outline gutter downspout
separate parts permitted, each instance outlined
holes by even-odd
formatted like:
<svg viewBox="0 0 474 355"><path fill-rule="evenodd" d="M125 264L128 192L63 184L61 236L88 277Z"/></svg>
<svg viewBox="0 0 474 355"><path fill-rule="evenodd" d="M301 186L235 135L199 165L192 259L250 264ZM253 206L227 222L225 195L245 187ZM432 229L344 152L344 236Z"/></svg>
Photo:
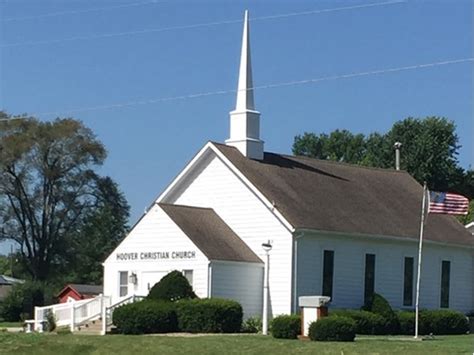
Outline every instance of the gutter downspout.
<svg viewBox="0 0 474 355"><path fill-rule="evenodd" d="M212 294L212 263L213 262L209 261L208 268L208 294L208 298L211 298Z"/></svg>
<svg viewBox="0 0 474 355"><path fill-rule="evenodd" d="M293 261L293 302L292 306L293 310L292 313L296 314L297 312L297 289L298 261L298 239L304 237L304 232L299 232L299 234L294 234Z"/></svg>

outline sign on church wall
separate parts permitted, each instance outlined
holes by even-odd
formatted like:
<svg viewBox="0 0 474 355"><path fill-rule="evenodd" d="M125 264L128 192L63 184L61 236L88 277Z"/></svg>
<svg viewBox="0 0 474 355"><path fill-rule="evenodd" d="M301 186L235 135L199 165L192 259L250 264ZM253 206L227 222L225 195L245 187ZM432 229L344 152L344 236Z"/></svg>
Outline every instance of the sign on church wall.
<svg viewBox="0 0 474 355"><path fill-rule="evenodd" d="M125 252L116 254L116 260L119 261L136 261L134 260L145 261L150 260L154 261L159 260L168 260L191 259L196 259L196 251L170 251L148 252L143 251L141 252Z"/></svg>

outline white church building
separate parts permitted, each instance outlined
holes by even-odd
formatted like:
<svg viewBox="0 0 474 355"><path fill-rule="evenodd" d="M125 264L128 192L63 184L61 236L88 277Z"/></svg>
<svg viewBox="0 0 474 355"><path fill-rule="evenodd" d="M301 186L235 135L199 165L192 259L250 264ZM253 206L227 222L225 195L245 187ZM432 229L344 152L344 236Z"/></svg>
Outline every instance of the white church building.
<svg viewBox="0 0 474 355"><path fill-rule="evenodd" d="M260 114L255 107L252 78L247 14L245 18L236 108L230 114L230 138L223 144L208 141L161 194L104 263L104 295L112 297L112 304L132 295L146 295L151 287L171 270L183 271L199 298L216 297L235 299L241 303L246 317L262 314L265 251L261 243L271 242L269 270L269 311L272 316L298 312L298 296L323 295L331 297L329 308L359 308L373 292L381 293L395 309L414 309L422 187L407 172L388 169L380 169L266 152L260 136ZM420 308L449 308L467 312L474 309L474 237L455 218L445 215L429 215L426 223L421 279Z"/></svg>

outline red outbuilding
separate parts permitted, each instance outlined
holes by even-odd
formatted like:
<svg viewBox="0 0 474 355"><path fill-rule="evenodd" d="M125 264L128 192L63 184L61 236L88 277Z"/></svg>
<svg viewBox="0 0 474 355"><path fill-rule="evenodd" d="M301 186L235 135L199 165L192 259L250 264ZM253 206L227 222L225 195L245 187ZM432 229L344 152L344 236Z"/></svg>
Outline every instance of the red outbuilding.
<svg viewBox="0 0 474 355"><path fill-rule="evenodd" d="M103 293L103 287L98 285L73 284L68 284L58 295L59 302L63 303L81 300L95 297Z"/></svg>

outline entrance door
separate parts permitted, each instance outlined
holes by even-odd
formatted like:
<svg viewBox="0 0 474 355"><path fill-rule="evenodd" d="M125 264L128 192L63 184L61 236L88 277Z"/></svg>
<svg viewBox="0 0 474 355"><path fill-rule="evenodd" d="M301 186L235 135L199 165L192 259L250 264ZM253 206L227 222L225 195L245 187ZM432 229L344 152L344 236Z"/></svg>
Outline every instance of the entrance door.
<svg viewBox="0 0 474 355"><path fill-rule="evenodd" d="M166 271L152 271L148 272L142 272L142 276L141 287L142 295L147 295L152 287L164 277L167 273Z"/></svg>

